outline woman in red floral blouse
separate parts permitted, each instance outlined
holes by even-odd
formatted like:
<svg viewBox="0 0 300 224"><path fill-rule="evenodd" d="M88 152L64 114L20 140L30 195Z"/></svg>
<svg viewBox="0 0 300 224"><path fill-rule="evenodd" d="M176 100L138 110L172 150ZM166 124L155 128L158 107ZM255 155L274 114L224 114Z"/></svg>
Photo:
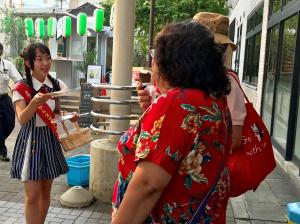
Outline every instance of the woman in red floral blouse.
<svg viewBox="0 0 300 224"><path fill-rule="evenodd" d="M119 156L119 176L116 182L113 198L113 223L117 224L124 223L211 223L220 224L225 223L226 208L228 200L229 184L229 176L227 162L230 145L230 120L225 96L230 92L230 84L225 74L222 58L222 52L214 41L213 35L203 26L194 22L180 22L168 25L157 35L152 70L154 79L162 95L145 111L137 125L122 136L118 144Z"/></svg>

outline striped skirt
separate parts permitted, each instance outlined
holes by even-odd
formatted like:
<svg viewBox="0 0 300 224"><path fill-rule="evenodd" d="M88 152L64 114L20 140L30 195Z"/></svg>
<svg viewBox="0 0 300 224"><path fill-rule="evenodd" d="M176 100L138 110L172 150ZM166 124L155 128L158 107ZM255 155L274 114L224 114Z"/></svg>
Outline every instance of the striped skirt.
<svg viewBox="0 0 300 224"><path fill-rule="evenodd" d="M62 149L59 142L54 136L48 126L34 127L35 123L35 119L34 118L22 127L17 138L12 158L11 177L24 181L44 180L49 179L53 179L59 176L59 175L67 173L69 169L63 154Z"/></svg>

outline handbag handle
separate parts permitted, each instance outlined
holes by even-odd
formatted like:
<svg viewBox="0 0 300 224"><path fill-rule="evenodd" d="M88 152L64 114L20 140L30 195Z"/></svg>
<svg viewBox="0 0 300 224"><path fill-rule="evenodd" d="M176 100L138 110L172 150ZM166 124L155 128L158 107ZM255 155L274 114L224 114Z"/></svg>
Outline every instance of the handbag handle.
<svg viewBox="0 0 300 224"><path fill-rule="evenodd" d="M79 124L78 126L78 122L72 122L74 127L75 127L78 132L80 129Z"/></svg>
<svg viewBox="0 0 300 224"><path fill-rule="evenodd" d="M68 137L70 134L66 126L63 121L61 122L63 129L67 135Z"/></svg>
<svg viewBox="0 0 300 224"><path fill-rule="evenodd" d="M63 129L67 135L68 137L70 135L69 131L65 124L64 125L64 121L61 122L62 124ZM77 132L78 130L79 132L80 128L78 124L78 122L72 122L72 123L75 128Z"/></svg>
<svg viewBox="0 0 300 224"><path fill-rule="evenodd" d="M251 103L250 102L245 93L242 87L241 87L239 79L237 78L233 70L229 69L228 71L227 69L227 74L234 78L234 79L238 85L240 89L243 93L245 100L246 98L247 103Z"/></svg>

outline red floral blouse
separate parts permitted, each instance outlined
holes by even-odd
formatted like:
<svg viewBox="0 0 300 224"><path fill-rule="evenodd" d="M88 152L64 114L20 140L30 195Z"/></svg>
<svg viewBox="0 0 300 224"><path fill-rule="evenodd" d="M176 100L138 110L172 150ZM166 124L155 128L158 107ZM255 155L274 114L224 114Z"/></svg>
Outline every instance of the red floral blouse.
<svg viewBox="0 0 300 224"><path fill-rule="evenodd" d="M201 214L200 223L210 224L208 223L220 224L225 223L226 208L229 196L229 171L227 165L231 134L229 114L225 97L219 98L214 98L199 90L174 88L158 98L143 115L137 125L126 132L121 138L118 144L119 156L119 176L116 182L113 197L113 216L114 216L122 200L129 182L139 161L144 160L149 161L165 169L173 177L169 183L145 223L188 223L206 195L213 188L205 203L205 208Z"/></svg>

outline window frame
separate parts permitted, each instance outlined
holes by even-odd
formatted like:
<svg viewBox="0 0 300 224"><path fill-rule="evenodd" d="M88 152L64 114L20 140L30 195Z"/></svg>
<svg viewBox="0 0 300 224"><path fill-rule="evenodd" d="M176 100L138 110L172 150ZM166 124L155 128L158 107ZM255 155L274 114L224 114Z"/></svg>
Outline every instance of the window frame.
<svg viewBox="0 0 300 224"><path fill-rule="evenodd" d="M251 13L247 18L247 29L245 50L244 57L244 68L242 82L247 84L251 86L257 87L257 81L253 81L254 73L255 75L254 68L255 54L256 54L255 50L256 42L256 36L262 33L262 21L263 17L261 17L261 21L260 23L257 21L258 17L263 11L264 6L264 2L261 2ZM248 52L250 49L248 49L248 45L249 41L252 41L252 48L250 52L250 57L249 57ZM251 59L251 62L248 61L249 58ZM258 75L258 68L257 70L257 77ZM248 76L250 78L247 80ZM260 43L259 46L261 45Z"/></svg>
<svg viewBox="0 0 300 224"><path fill-rule="evenodd" d="M283 43L284 25L285 21L292 17L294 15L298 14L298 22L296 42L295 50L293 74L291 90L289 112L287 136L285 149L272 138L273 145L277 148L281 155L282 154L286 161L290 161L293 160L300 167L300 162L294 155L296 139L297 127L297 122L300 122L298 115L298 102L300 102L300 63L297 61L300 61L300 0L292 0L285 5L277 12L269 15L267 30L268 28L268 41L269 39L269 30L275 26L279 25L279 37L278 46L281 46ZM276 67L276 73L274 87L273 102L271 118L271 137L274 123L275 97L276 97L277 87L279 79L280 71L279 64L277 69ZM262 106L263 104L267 69L267 65L265 65L264 72L264 79L262 97ZM282 49L279 48L277 55L277 65L281 58ZM266 60L268 60L268 49L266 49ZM261 108L261 112L263 112L263 105ZM284 0L285 4L287 2Z"/></svg>

